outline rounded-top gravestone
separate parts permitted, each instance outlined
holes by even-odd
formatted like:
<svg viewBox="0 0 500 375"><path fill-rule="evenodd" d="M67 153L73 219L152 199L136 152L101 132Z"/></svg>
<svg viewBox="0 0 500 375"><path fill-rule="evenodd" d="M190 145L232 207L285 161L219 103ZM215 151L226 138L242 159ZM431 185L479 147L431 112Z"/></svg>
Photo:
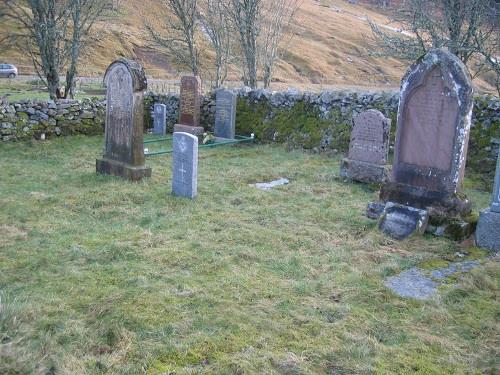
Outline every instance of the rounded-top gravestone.
<svg viewBox="0 0 500 375"><path fill-rule="evenodd" d="M471 122L473 99L473 90L470 76L464 64L454 55L443 49L434 49L409 68L402 81L397 123L397 129L392 176L391 181L382 188L381 198L386 201L392 201L417 207L424 208L435 203L439 204L454 197L461 189L464 173Z"/></svg>
<svg viewBox="0 0 500 375"><path fill-rule="evenodd" d="M104 81L107 87L106 100L105 145L103 158L96 160L96 167L97 173L115 175L126 179L136 181L151 176L151 169L144 166L145 161L143 143L144 103L143 99L144 91L147 87L147 82L143 68L138 62L126 59L118 59L107 68Z"/></svg>
<svg viewBox="0 0 500 375"><path fill-rule="evenodd" d="M388 170L386 165L389 143L391 120L386 118L379 110L370 109L359 114L353 118L353 124L350 141L348 158L342 159L340 170L340 176L350 180L369 183L382 183L387 180Z"/></svg>

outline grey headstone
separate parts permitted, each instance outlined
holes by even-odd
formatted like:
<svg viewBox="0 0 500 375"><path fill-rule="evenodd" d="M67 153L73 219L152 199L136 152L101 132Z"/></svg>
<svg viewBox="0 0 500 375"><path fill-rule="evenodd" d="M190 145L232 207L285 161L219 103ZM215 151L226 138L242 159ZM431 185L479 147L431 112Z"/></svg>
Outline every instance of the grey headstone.
<svg viewBox="0 0 500 375"><path fill-rule="evenodd" d="M416 232L422 234L424 233L428 223L428 213L426 210L422 210L411 207L398 204L392 202L388 202L382 215L379 224L379 229L386 234L398 240L404 239Z"/></svg>
<svg viewBox="0 0 500 375"><path fill-rule="evenodd" d="M154 106L154 111L153 115L154 123L153 134L160 135L165 135L166 133L166 112L167 108L165 104L161 104L157 103Z"/></svg>
<svg viewBox="0 0 500 375"><path fill-rule="evenodd" d="M221 90L217 92L216 101L215 127L214 136L222 138L234 139L235 137L236 102L236 94L229 90Z"/></svg>
<svg viewBox="0 0 500 375"><path fill-rule="evenodd" d="M493 212L489 209L484 209L486 210L481 211L477 226L476 235L476 242L479 247L495 251L500 251L500 213Z"/></svg>
<svg viewBox="0 0 500 375"><path fill-rule="evenodd" d="M348 158L354 160L381 165L387 164L387 158L389 146L389 140L391 124L391 120L387 118L378 110L370 109L359 114L353 118L353 125L350 142Z"/></svg>
<svg viewBox="0 0 500 375"><path fill-rule="evenodd" d="M495 251L500 251L500 154L498 155L496 173L491 207L480 212L480 216L478 221L476 233L476 241L478 246L484 248Z"/></svg>
<svg viewBox="0 0 500 375"><path fill-rule="evenodd" d="M492 202L491 207L491 211L493 212L500 213L500 152L497 161L497 163L495 181L494 185ZM500 232L500 227L499 230Z"/></svg>
<svg viewBox="0 0 500 375"><path fill-rule="evenodd" d="M197 194L197 178L198 156L198 138L191 134L179 132L173 134L173 157L172 180L172 193L177 196L185 197L193 199Z"/></svg>

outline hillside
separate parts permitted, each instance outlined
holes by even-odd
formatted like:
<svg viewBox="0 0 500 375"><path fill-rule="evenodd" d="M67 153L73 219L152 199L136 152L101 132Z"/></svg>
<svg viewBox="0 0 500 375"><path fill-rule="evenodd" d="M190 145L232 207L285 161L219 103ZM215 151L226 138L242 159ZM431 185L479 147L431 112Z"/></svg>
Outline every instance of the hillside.
<svg viewBox="0 0 500 375"><path fill-rule="evenodd" d="M382 26L389 21L380 9L360 4L352 4L344 0L305 0L289 30L293 36L286 45L286 52L278 64L273 87L278 88L292 86L300 88L322 88L330 86L358 86L384 88L393 88L398 86L407 64L392 58L377 58L369 55L369 51L372 45L371 31L366 19L370 18ZM148 76L158 78L176 79L183 73L187 73L185 67L177 66L174 60L153 47L145 30L144 23L158 25L165 14L165 9L158 0L142 0L140 10L135 0L123 0L119 13L111 15L96 25L92 41L86 48L80 68L80 76L100 76L111 61L120 56L138 58L146 68ZM33 74L29 59L18 50L3 51L1 59L19 65L22 74ZM237 82L241 75L233 65L230 70L230 79ZM476 85L482 90L488 91L492 89L483 81L476 81ZM206 53L204 57L207 67L211 69L210 54ZM210 80L206 70L202 78Z"/></svg>

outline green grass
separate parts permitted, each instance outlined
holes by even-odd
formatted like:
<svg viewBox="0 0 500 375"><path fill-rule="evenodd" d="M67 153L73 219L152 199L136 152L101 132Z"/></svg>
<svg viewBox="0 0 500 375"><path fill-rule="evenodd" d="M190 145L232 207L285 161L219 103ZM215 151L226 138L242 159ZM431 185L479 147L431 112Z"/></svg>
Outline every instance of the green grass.
<svg viewBox="0 0 500 375"><path fill-rule="evenodd" d="M18 79L0 79L0 97L6 96L10 102L15 102L24 99L48 100L49 96L46 88L40 83L36 81L21 81ZM81 99L93 97L104 97L105 90L98 84L87 84L83 85L77 85L77 92L74 99Z"/></svg>
<svg viewBox="0 0 500 375"><path fill-rule="evenodd" d="M425 236L397 242L383 236L363 214L367 202L376 198L376 192L361 184L346 184L337 179L339 159L292 152L274 146L228 147L199 151L199 196L194 201L171 197L171 155L148 159L154 177L141 183L127 183L116 178L95 175L95 161L102 148L102 137L74 137L40 142L0 144L0 290L3 297L0 312L0 374L459 374L498 374L498 263L484 260L481 267L458 279L459 283L444 289L438 298L425 302L399 298L384 287L384 277L436 258L450 259L458 250L458 245L447 240ZM268 192L260 191L248 184L279 178L288 177L292 183Z"/></svg>

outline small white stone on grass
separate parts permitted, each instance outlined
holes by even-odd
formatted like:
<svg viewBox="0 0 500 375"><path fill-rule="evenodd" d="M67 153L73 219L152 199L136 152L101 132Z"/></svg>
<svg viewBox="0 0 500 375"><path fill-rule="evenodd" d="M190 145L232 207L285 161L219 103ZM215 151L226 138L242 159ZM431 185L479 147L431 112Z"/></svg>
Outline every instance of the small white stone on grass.
<svg viewBox="0 0 500 375"><path fill-rule="evenodd" d="M280 178L280 179L272 181L268 183L256 183L254 186L261 190L266 191L278 186L289 184L289 180L288 179Z"/></svg>

